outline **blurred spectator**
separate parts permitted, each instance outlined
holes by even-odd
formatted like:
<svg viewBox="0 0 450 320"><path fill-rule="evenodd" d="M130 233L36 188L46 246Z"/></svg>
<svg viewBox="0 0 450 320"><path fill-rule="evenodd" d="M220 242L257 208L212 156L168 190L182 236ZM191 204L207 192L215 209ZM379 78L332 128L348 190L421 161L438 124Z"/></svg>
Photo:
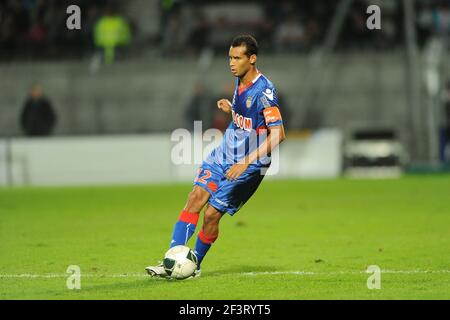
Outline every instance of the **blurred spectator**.
<svg viewBox="0 0 450 320"><path fill-rule="evenodd" d="M27 11L24 7L21 0L12 0L14 1L10 1L11 5L11 12L13 16L16 35L20 40L26 36L30 27L30 16Z"/></svg>
<svg viewBox="0 0 450 320"><path fill-rule="evenodd" d="M323 0L309 1L279 0L271 0L260 2L243 3L235 0L225 7L223 1L218 2L203 0L190 1L176 0L158 0L159 8L159 32L147 36L154 41L145 43L149 46L159 45L160 52L165 56L197 55L206 46L221 52L228 46L230 35L243 32L255 34L266 53L270 49L278 52L297 52L308 51L321 44L325 37L340 1ZM118 48L131 44L133 21L126 21L121 15L108 13L98 21L102 11L118 4L117 0L0 0L0 59L11 60L35 58L53 59L79 58L86 57L96 46L104 50L106 63L113 61ZM345 18L345 22L338 41L337 50L347 50L357 48L382 49L392 49L402 44L404 40L403 23L403 6L401 1L378 1L382 11L382 30L376 32L367 30L365 23L367 18L366 10L371 0L354 0ZM450 12L448 0L416 0L417 16L416 23L418 38L421 47L432 33L443 35L450 35ZM82 29L78 31L69 31L66 27L67 14L66 9L71 3L80 6L82 13ZM225 13L209 13L225 8L239 12L239 5L261 7L261 14L255 13L254 18L244 15ZM146 6L141 2L132 1L120 2L120 12L134 12L126 10L135 5Z"/></svg>
<svg viewBox="0 0 450 320"><path fill-rule="evenodd" d="M221 132L225 132L229 125L231 119L229 115L220 110L216 110L214 111L212 127L213 128L220 130Z"/></svg>
<svg viewBox="0 0 450 320"><path fill-rule="evenodd" d="M277 94L278 98L278 102L283 121L283 126L287 132L290 128L290 120L292 116L292 112L288 104L287 103L286 99L284 99L284 94L278 90Z"/></svg>
<svg viewBox="0 0 450 320"><path fill-rule="evenodd" d="M28 98L24 105L20 119L21 126L24 132L28 136L47 136L51 134L56 123L56 115L51 103L43 94L42 86L37 84L32 87Z"/></svg>
<svg viewBox="0 0 450 320"><path fill-rule="evenodd" d="M445 123L447 134L447 140L450 144L450 79L447 83L447 99L445 102Z"/></svg>
<svg viewBox="0 0 450 320"><path fill-rule="evenodd" d="M130 27L124 17L115 12L112 7L107 7L104 14L95 25L94 30L94 41L96 46L104 50L104 61L106 64L110 64L114 62L117 47L126 46L130 44L132 39Z"/></svg>
<svg viewBox="0 0 450 320"><path fill-rule="evenodd" d="M399 8L402 4L399 2L394 2L392 1L383 3L382 12L382 30L372 31L373 39L368 44L369 47L372 44L375 48L380 49L385 49L394 48L397 44L401 42L402 36L403 25L402 24L402 19L399 15ZM417 29L418 35L418 40L420 40L419 29Z"/></svg>
<svg viewBox="0 0 450 320"><path fill-rule="evenodd" d="M81 31L82 33L82 40L84 48L89 52L93 51L94 47L92 40L94 37L94 29L98 19L99 19L100 13L99 7L95 5L93 5L87 10L87 14L83 17L83 27Z"/></svg>
<svg viewBox="0 0 450 320"><path fill-rule="evenodd" d="M445 107L445 111L446 119L445 123L447 130L448 138L449 140L447 141L450 141L450 78L447 82L446 94Z"/></svg>
<svg viewBox="0 0 450 320"><path fill-rule="evenodd" d="M15 41L15 32L14 19L12 15L3 13L0 22L0 57L7 60L11 59L16 46Z"/></svg>
<svg viewBox="0 0 450 320"><path fill-rule="evenodd" d="M338 42L338 46L344 49L364 48L369 47L374 45L373 37L377 32L372 31L367 28L366 23L367 17L366 13L367 5L359 1L353 1L350 9L347 14L343 28L340 37L340 41Z"/></svg>
<svg viewBox="0 0 450 320"><path fill-rule="evenodd" d="M15 52L26 42L26 38L30 27L30 17L20 0L12 0L5 4L0 5L1 12L0 13L0 48L4 57L9 60L9 59L13 58Z"/></svg>
<svg viewBox="0 0 450 320"><path fill-rule="evenodd" d="M444 162L450 164L450 80L448 80L446 90L444 104L444 120L442 124L443 126L440 132L440 159Z"/></svg>
<svg viewBox="0 0 450 320"><path fill-rule="evenodd" d="M38 57L44 52L44 49L47 37L47 33L42 18L37 18L35 22L33 24L29 32L28 36L29 42L33 56Z"/></svg>
<svg viewBox="0 0 450 320"><path fill-rule="evenodd" d="M221 99L227 99L232 102L235 89L234 83L230 83L226 82L223 86L221 93L215 98L213 100L212 111L213 109L212 120L212 127L221 131L225 132L231 120L231 116L228 114L217 108L217 101Z"/></svg>
<svg viewBox="0 0 450 320"><path fill-rule="evenodd" d="M211 102L211 98L208 94L205 85L201 83L197 83L194 88L193 94L185 108L185 117L187 120L187 127L190 131L194 129L194 121L202 121L203 131L211 127L211 114L213 106Z"/></svg>
<svg viewBox="0 0 450 320"><path fill-rule="evenodd" d="M281 22L277 28L275 32L275 47L278 52L296 52L305 49L307 37L306 36L305 29L300 22L300 17L294 14L290 14L285 21Z"/></svg>
<svg viewBox="0 0 450 320"><path fill-rule="evenodd" d="M181 4L182 0L159 0L159 5L160 27L160 34L164 32L167 28L167 25L169 20L172 15L178 15L180 11L181 7Z"/></svg>
<svg viewBox="0 0 450 320"><path fill-rule="evenodd" d="M445 1L441 1L437 7L433 9L433 25L434 29L437 34L446 36L450 34L450 6L449 2Z"/></svg>
<svg viewBox="0 0 450 320"><path fill-rule="evenodd" d="M177 56L183 53L184 51L185 40L187 35L185 26L183 22L181 14L172 14L168 19L167 25L163 35L162 51L165 56Z"/></svg>
<svg viewBox="0 0 450 320"><path fill-rule="evenodd" d="M188 36L187 42L188 50L190 54L198 55L208 44L209 35L210 27L206 18L199 8L198 10L195 10L194 17L194 24Z"/></svg>

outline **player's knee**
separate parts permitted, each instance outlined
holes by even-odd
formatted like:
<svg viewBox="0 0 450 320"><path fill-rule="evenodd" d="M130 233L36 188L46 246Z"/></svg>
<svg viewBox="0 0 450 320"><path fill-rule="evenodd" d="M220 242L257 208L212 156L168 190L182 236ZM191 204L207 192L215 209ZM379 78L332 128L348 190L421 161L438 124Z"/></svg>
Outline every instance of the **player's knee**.
<svg viewBox="0 0 450 320"><path fill-rule="evenodd" d="M205 213L204 218L204 224L207 225L217 225L219 222L222 216L222 215L220 212L216 211L208 211L208 209Z"/></svg>
<svg viewBox="0 0 450 320"><path fill-rule="evenodd" d="M191 193L190 191L188 202L191 207L196 207L194 208L200 209L203 207L206 202L208 198L199 190L198 189L194 189Z"/></svg>

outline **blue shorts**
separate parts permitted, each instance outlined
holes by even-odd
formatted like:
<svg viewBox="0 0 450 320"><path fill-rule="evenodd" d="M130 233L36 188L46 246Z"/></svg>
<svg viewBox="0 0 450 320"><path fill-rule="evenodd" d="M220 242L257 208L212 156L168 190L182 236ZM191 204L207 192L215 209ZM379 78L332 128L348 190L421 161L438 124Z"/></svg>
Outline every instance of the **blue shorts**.
<svg viewBox="0 0 450 320"><path fill-rule="evenodd" d="M226 172L231 167L224 168L220 165L215 163L209 164L211 163L204 162L200 168L194 184L207 190L211 194L208 203L222 213L227 213L232 216L244 205L257 189L264 177L260 167L250 165L246 171L240 176L236 180L230 181L226 179Z"/></svg>

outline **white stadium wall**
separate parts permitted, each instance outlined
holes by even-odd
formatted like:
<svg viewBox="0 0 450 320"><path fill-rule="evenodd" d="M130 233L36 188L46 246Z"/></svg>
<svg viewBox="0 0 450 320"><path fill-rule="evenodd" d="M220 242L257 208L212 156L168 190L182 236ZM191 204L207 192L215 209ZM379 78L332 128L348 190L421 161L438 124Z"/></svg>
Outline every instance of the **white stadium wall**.
<svg viewBox="0 0 450 320"><path fill-rule="evenodd" d="M6 140L0 140L0 186L60 186L83 185L138 184L192 182L199 165L199 158L195 164L174 164L171 155L177 142L172 142L170 134L150 134L144 135L93 136L87 137L67 137L28 139L20 138L10 140L10 164L6 162L7 155ZM341 157L342 134L336 129L323 129L317 131L308 138L289 138L282 144L278 155L274 156L272 166L268 173L268 179L292 178L331 178L339 176L341 172ZM193 161L197 151L192 144L191 156Z"/></svg>
<svg viewBox="0 0 450 320"><path fill-rule="evenodd" d="M7 156L7 145L5 140L0 140L0 186L7 185L8 183L8 175Z"/></svg>

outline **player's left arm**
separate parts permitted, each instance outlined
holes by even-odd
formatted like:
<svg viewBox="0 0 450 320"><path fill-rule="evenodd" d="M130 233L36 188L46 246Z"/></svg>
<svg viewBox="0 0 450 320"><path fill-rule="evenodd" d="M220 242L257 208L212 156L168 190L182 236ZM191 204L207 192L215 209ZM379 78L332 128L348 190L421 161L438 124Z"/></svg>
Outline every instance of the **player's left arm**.
<svg viewBox="0 0 450 320"><path fill-rule="evenodd" d="M248 165L261 158L271 153L273 149L279 145L286 138L283 124L274 126L268 127L268 135L266 140L254 151L248 155L245 159L244 163Z"/></svg>
<svg viewBox="0 0 450 320"><path fill-rule="evenodd" d="M275 148L286 138L283 124L272 126L268 126L268 135L266 140L255 150L244 158L244 161L234 164L227 173L226 176L228 180L234 180L238 178L248 167L252 163L261 158L271 153L274 148Z"/></svg>

